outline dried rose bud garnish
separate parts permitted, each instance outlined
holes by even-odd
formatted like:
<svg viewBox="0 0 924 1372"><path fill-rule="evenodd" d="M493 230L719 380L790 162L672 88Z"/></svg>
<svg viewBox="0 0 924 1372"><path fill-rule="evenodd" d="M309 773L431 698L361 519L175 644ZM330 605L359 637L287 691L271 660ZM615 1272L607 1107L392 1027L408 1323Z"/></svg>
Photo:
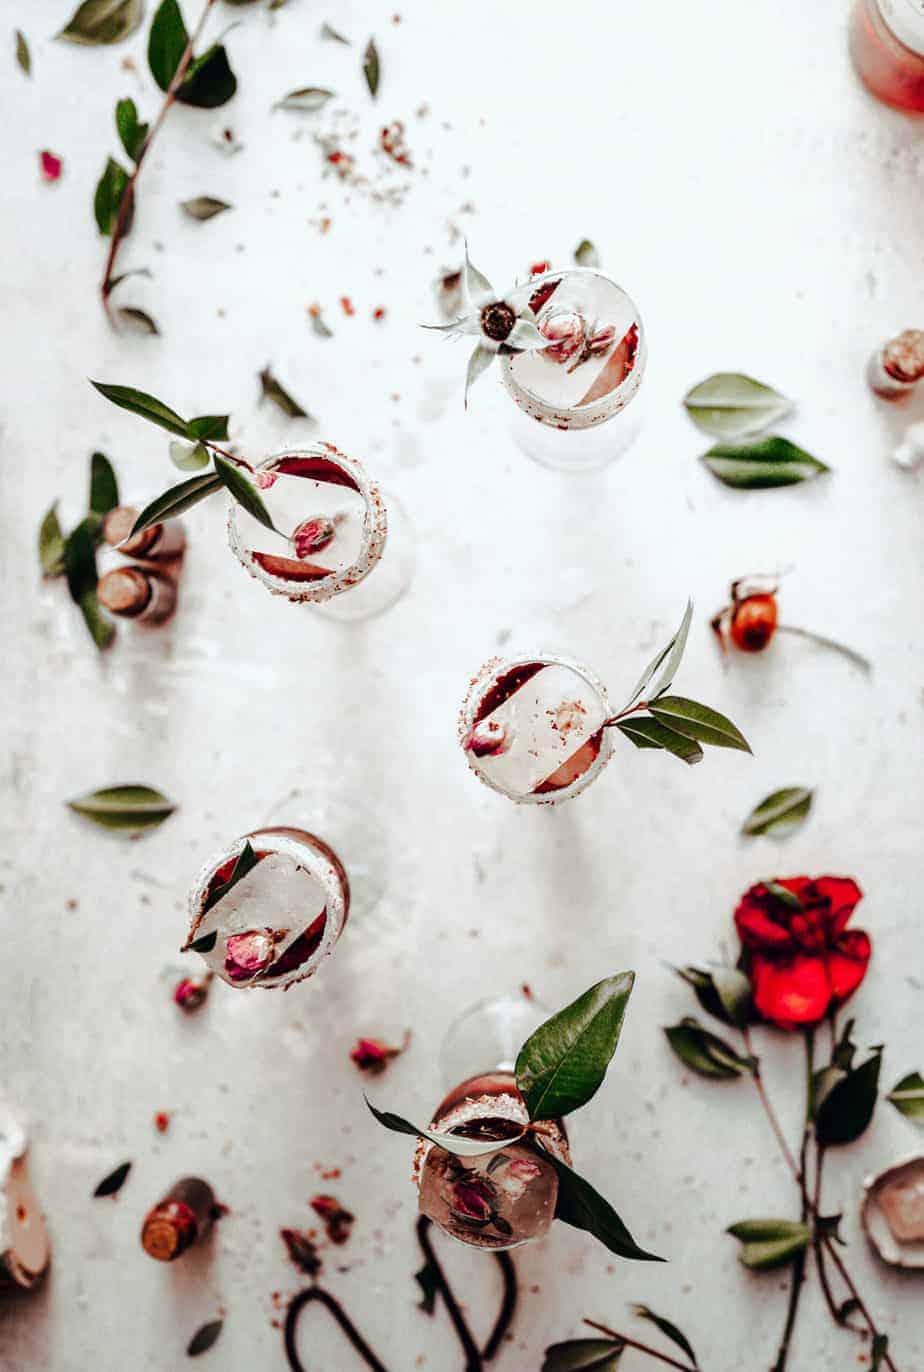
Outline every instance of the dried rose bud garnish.
<svg viewBox="0 0 924 1372"><path fill-rule="evenodd" d="M41 176L47 182L55 182L60 178L63 168L63 159L46 149L41 151L39 155Z"/></svg>
<svg viewBox="0 0 924 1372"><path fill-rule="evenodd" d="M345 1243L349 1237L354 1220L353 1214L342 1207L335 1197L327 1195L315 1195L310 1202L311 1207L323 1222L330 1242L339 1245Z"/></svg>
<svg viewBox="0 0 924 1372"><path fill-rule="evenodd" d="M305 521L296 528L292 536L293 547L298 558L305 559L327 547L335 537L335 523L327 517L317 517Z"/></svg>
<svg viewBox="0 0 924 1372"><path fill-rule="evenodd" d="M473 753L474 757L498 756L509 750L513 741L512 730L502 723L488 719L480 721L473 726L463 743L463 748Z"/></svg>
<svg viewBox="0 0 924 1372"><path fill-rule="evenodd" d="M585 339L584 322L580 314L574 311L562 311L548 316L539 325L540 332L549 340L551 345L543 351L542 356L551 361L559 363L567 362L583 348Z"/></svg>
<svg viewBox="0 0 924 1372"><path fill-rule="evenodd" d="M362 1071L375 1075L379 1075L384 1072L389 1062L405 1051L410 1041L410 1032L405 1034L402 1047L391 1046L379 1040L370 1038L359 1038L350 1055L351 1061Z"/></svg>
<svg viewBox="0 0 924 1372"><path fill-rule="evenodd" d="M213 974L210 972L200 977L184 977L176 985L173 992L173 998L176 1005L186 1013L193 1013L201 1007L207 998L210 984Z"/></svg>
<svg viewBox="0 0 924 1372"><path fill-rule="evenodd" d="M272 931L268 929L262 931L254 930L232 935L227 939L226 948L225 971L231 980L235 982L249 980L263 971L270 965L275 954L275 939Z"/></svg>
<svg viewBox="0 0 924 1372"><path fill-rule="evenodd" d="M288 1255L293 1264L301 1271L312 1277L319 1275L322 1268L322 1263L317 1251L316 1246L308 1234L302 1231L288 1228L280 1229L280 1235L287 1248Z"/></svg>

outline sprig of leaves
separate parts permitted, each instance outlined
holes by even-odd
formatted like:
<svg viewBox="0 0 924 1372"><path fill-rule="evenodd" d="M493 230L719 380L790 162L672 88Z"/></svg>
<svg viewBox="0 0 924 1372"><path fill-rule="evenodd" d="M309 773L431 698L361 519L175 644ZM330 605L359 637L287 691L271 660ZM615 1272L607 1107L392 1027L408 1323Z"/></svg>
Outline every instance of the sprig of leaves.
<svg viewBox="0 0 924 1372"><path fill-rule="evenodd" d="M212 45L198 57L194 55L176 94L176 99L183 103L201 108L215 109L228 102L236 93L237 81L231 68L225 47L220 43ZM153 18L148 42L148 61L152 76L162 91L168 91L190 41L184 20L177 0L162 0Z"/></svg>

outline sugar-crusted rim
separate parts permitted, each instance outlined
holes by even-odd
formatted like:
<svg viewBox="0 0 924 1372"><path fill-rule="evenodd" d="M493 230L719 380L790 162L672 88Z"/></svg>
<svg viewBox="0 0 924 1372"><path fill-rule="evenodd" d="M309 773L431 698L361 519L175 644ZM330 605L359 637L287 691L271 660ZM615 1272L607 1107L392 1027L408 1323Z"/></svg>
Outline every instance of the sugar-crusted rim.
<svg viewBox="0 0 924 1372"><path fill-rule="evenodd" d="M611 710L606 689L599 677L582 663L568 656L538 652L505 658L498 656L489 659L472 679L458 716L458 737L468 766L483 784L517 804L539 804L554 805L577 795L593 782L609 761L613 750L613 741L609 730L604 729L600 749L595 759L582 775L567 787L544 794L515 795L479 770L470 751L464 748L464 742L474 724L475 715L484 696L501 678L517 668L535 662L566 667L581 675L598 694L608 717Z"/></svg>
<svg viewBox="0 0 924 1372"><path fill-rule="evenodd" d="M387 534L387 511L378 485L368 477L361 463L325 441L319 441L306 448L286 447L263 459L255 469L258 473L267 471L285 457L323 458L342 468L356 482L365 505L363 520L363 540L358 556L351 565L314 582L299 583L268 572L256 562L252 551L245 546L237 522L238 503L232 498L229 505L227 522L228 538L231 550L249 573L275 595L281 595L293 602L324 602L362 581L376 565L383 553Z"/></svg>
<svg viewBox="0 0 924 1372"><path fill-rule="evenodd" d="M208 968L236 990L263 989L270 990L285 989L313 975L322 961L332 952L345 923L346 905L344 890L340 875L333 863L321 852L310 845L274 831L243 835L202 867L189 894L188 905L190 923L188 940L193 940L204 916L203 907L210 883L216 871L229 860L238 856L248 841L259 839L252 846L289 857L324 885L327 916L321 941L318 947L305 963L283 978L267 982L255 981L242 986L231 981L202 958Z"/></svg>

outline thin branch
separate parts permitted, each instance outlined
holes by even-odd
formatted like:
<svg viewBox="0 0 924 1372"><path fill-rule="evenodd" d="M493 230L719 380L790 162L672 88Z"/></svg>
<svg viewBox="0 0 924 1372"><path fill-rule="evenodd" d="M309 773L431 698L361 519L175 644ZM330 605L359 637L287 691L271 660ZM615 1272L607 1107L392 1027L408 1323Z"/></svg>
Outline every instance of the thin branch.
<svg viewBox="0 0 924 1372"><path fill-rule="evenodd" d="M190 37L166 92L160 111L150 128L138 153L133 170L124 189L111 235L111 241L100 289L103 305L107 315L112 323L109 299L113 286L112 279L119 248L124 237L131 212L134 198L134 188L146 156L173 103L184 80L193 57L194 47L200 36L215 0L205 0L204 9Z"/></svg>
<svg viewBox="0 0 924 1372"><path fill-rule="evenodd" d="M832 1239L829 1235L823 1235L821 1241L828 1255L833 1262L865 1321L871 1336L876 1338L880 1332L861 1297L840 1256ZM890 1354L887 1349L883 1358L884 1364L891 1372L899 1372Z"/></svg>
<svg viewBox="0 0 924 1372"><path fill-rule="evenodd" d="M797 1185L802 1188L803 1182L801 1170L789 1145L765 1088L758 1065L754 1071L752 1077L766 1116L785 1160ZM747 1053L756 1062L756 1057L753 1051L750 1029L746 1026L742 1032Z"/></svg>
<svg viewBox="0 0 924 1372"><path fill-rule="evenodd" d="M598 1331L628 1347L631 1347L652 1357L682 1372L699 1372L689 1364L680 1362L667 1355L624 1334L615 1331L595 1321L585 1317L584 1323Z"/></svg>

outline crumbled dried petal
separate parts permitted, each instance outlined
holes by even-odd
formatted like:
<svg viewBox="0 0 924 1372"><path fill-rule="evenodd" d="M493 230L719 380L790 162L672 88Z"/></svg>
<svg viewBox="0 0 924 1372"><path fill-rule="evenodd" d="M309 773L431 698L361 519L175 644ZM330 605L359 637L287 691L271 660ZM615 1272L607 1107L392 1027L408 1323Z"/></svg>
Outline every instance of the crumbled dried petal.
<svg viewBox="0 0 924 1372"><path fill-rule="evenodd" d="M39 153L41 174L43 179L48 182L55 182L60 178L63 168L63 161L59 156L46 149Z"/></svg>
<svg viewBox="0 0 924 1372"><path fill-rule="evenodd" d="M315 1195L310 1202L311 1207L323 1222L329 1239L333 1243L339 1245L345 1243L349 1237L354 1220L353 1214L342 1207L335 1197L327 1195Z"/></svg>

